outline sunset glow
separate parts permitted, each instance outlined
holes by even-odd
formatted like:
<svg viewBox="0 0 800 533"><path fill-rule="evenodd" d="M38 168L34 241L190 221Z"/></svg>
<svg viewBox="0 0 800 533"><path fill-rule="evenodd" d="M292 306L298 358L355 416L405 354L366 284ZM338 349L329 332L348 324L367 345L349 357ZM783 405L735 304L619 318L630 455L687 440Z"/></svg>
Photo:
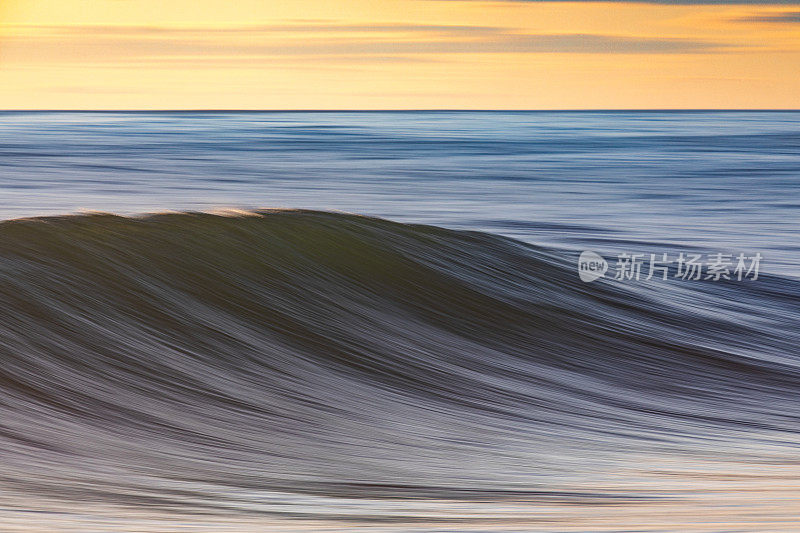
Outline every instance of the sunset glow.
<svg viewBox="0 0 800 533"><path fill-rule="evenodd" d="M329 2L321 0L286 2L199 0L49 0L29 1L13 0L0 6L0 107L7 109L379 109L462 108L471 109L677 108L800 108L800 5L781 4L717 5L668 5L655 3L513 2L402 0Z"/></svg>

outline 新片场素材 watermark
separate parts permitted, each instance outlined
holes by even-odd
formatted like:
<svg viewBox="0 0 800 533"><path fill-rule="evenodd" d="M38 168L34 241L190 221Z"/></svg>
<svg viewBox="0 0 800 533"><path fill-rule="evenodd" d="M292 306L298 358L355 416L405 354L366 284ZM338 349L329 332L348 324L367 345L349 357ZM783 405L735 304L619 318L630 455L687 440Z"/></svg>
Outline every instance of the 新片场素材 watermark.
<svg viewBox="0 0 800 533"><path fill-rule="evenodd" d="M758 279L760 265L763 256L759 253L749 255L744 253L734 254L714 253L704 254L683 252L671 256L667 253L621 253L616 256L615 262L612 266L598 253L591 251L583 251L578 260L578 271L580 279L586 283L605 277L607 272L614 280L644 280L659 279L706 280L710 281L729 280L741 281Z"/></svg>

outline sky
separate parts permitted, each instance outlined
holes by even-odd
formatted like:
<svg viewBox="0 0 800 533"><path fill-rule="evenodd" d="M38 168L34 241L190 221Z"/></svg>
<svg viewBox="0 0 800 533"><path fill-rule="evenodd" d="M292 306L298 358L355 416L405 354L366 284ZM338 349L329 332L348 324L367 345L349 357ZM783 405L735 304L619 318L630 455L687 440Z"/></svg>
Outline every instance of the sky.
<svg viewBox="0 0 800 533"><path fill-rule="evenodd" d="M0 0L0 109L663 109L800 108L800 1L732 3L722 0L652 0L648 2L572 2L441 0Z"/></svg>

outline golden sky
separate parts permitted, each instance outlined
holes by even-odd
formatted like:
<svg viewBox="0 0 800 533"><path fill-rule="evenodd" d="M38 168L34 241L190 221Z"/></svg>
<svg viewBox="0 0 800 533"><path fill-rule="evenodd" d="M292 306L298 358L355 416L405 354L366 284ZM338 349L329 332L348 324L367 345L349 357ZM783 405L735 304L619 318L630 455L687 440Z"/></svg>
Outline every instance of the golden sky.
<svg viewBox="0 0 800 533"><path fill-rule="evenodd" d="M501 109L667 108L800 108L800 2L731 4L723 0L710 5L695 5L692 0L667 0L638 3L445 0L0 0L0 109L426 109L430 108Z"/></svg>

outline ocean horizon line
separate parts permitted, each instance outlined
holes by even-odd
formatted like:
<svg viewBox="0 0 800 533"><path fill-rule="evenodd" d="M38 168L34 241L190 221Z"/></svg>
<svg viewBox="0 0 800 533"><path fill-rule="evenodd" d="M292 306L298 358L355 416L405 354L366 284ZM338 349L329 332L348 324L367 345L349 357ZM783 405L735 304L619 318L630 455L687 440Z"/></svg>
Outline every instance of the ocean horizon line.
<svg viewBox="0 0 800 533"><path fill-rule="evenodd" d="M543 109L471 109L457 108L451 109L443 108L407 109L257 109L215 108L175 109L165 108L163 109L0 109L0 113L156 113L451 113L455 112L466 113L667 113L756 112L800 112L800 108L645 108L641 109L629 108Z"/></svg>

